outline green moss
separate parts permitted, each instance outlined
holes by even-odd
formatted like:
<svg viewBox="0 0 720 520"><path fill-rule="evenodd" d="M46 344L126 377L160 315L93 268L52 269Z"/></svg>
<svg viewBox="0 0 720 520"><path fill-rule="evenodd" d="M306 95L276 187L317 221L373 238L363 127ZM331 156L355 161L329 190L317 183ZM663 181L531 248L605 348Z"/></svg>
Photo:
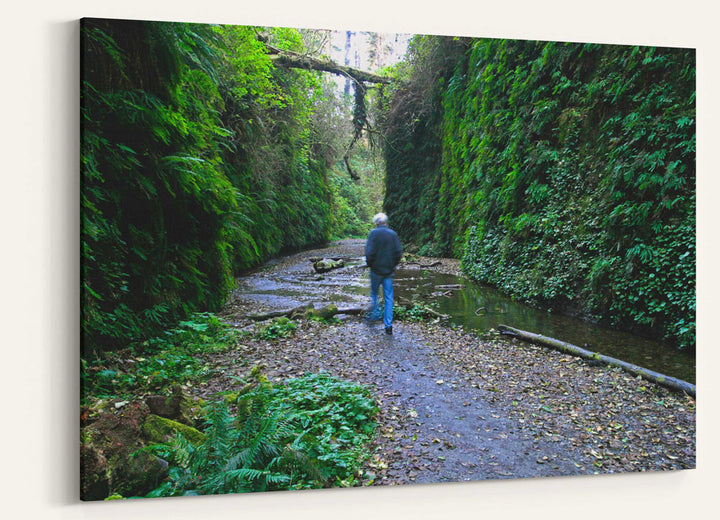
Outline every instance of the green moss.
<svg viewBox="0 0 720 520"><path fill-rule="evenodd" d="M337 313L338 309L335 304L331 304L327 306L320 309L312 309L308 310L306 316L309 318L316 318L325 320L333 316Z"/></svg>
<svg viewBox="0 0 720 520"><path fill-rule="evenodd" d="M152 442L161 443L165 441L167 437L180 433L190 442L195 445L205 442L206 436L201 432L194 428L173 420L150 414L144 422L142 430L144 435Z"/></svg>
<svg viewBox="0 0 720 520"><path fill-rule="evenodd" d="M234 392L223 393L223 401L228 405L234 405L237 401L240 393Z"/></svg>
<svg viewBox="0 0 720 520"><path fill-rule="evenodd" d="M688 49L664 49L612 45L594 46L570 43L477 39L468 40L463 53L453 52L452 43L445 37L417 38L410 53L412 71L407 85L395 94L388 117L386 212L402 239L427 249L437 246L440 252L460 256L466 275L527 303L599 319L606 325L665 337L689 348L695 343L695 51Z"/></svg>
<svg viewBox="0 0 720 520"><path fill-rule="evenodd" d="M207 404L205 400L201 398L196 400L188 396L184 396L180 404L181 418L189 424L193 424L198 420L204 418L206 414L205 409Z"/></svg>

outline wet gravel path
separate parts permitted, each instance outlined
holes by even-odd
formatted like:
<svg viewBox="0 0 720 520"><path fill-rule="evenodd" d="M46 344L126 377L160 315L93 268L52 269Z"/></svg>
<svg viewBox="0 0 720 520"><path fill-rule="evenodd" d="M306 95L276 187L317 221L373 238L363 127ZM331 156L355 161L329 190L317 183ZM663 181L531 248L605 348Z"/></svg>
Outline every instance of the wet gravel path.
<svg viewBox="0 0 720 520"><path fill-rule="evenodd" d="M566 475L578 473L578 468L571 459L572 448L561 443L534 440L517 421L509 418L503 410L490 404L484 397L485 390L468 383L466 375L459 371L441 364L428 345L429 340L418 326L399 327L400 331L391 338L359 334L367 344L372 344L383 373L389 374L385 381L389 393L395 397L396 417L403 414L405 420L399 420L401 428L414 430L410 438L407 432L400 431L401 444L398 458L390 457L395 463L389 473L397 478L405 477L420 482L479 480L490 478L528 477L551 475ZM414 459L414 472L402 464L407 456ZM551 459L553 464L544 464Z"/></svg>
<svg viewBox="0 0 720 520"><path fill-rule="evenodd" d="M695 464L695 400L633 378L618 370L591 366L575 357L499 337L481 337L474 333L427 323L395 322L393 336L384 335L382 326L346 316L339 325L302 321L291 337L269 342L246 336L234 351L215 356L210 360L218 369L218 376L201 390L208 395L227 388L256 364L263 364L270 379L283 379L321 370L371 386L380 404L379 427L361 483L391 485L414 482L418 483L693 468ZM310 256L362 256L362 241L346 241L329 249L303 252L272 263L240 280L239 288L225 311L224 319L241 329L251 323L242 316L255 311L285 309L313 301L317 306L331 302L362 304L368 301L359 263L318 277L311 271ZM457 263L448 261L436 269L457 270Z"/></svg>

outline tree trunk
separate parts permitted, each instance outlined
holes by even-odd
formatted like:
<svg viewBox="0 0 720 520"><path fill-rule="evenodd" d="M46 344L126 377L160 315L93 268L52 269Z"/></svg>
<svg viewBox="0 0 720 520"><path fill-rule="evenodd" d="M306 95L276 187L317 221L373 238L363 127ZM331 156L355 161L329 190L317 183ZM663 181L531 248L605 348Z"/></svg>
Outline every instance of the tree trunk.
<svg viewBox="0 0 720 520"><path fill-rule="evenodd" d="M584 349L580 347L549 337L517 329L504 325L499 325L498 328L502 333L515 336L523 340L543 346L555 349L568 354L606 365L621 368L635 376L640 376L647 380L670 389L687 393L693 397L696 397L696 386L690 383L620 360Z"/></svg>
<svg viewBox="0 0 720 520"><path fill-rule="evenodd" d="M328 272L334 269L340 268L345 266L344 260L341 259L336 261L331 259L324 259L313 263L314 270L318 273L323 273Z"/></svg>
<svg viewBox="0 0 720 520"><path fill-rule="evenodd" d="M334 304L332 304L316 309L312 303L295 308L286 310L267 312L269 313L247 315L246 318L256 321L263 321L269 319L280 317L299 318L319 317L325 319L329 318L337 314L359 315L367 311L364 307L351 307L339 308Z"/></svg>
<svg viewBox="0 0 720 520"><path fill-rule="evenodd" d="M346 33L345 48L344 65L349 67L350 63L350 58L351 42L354 32L347 30ZM344 95L349 96L351 88L351 80L346 77L344 87Z"/></svg>

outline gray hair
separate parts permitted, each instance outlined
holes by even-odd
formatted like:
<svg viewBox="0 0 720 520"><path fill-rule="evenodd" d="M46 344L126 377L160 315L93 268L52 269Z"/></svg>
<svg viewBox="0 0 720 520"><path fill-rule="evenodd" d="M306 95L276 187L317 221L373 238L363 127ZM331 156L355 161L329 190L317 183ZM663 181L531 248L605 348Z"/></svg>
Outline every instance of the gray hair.
<svg viewBox="0 0 720 520"><path fill-rule="evenodd" d="M388 218L386 214L382 213L378 213L373 217L373 221L376 226L385 225L387 224Z"/></svg>

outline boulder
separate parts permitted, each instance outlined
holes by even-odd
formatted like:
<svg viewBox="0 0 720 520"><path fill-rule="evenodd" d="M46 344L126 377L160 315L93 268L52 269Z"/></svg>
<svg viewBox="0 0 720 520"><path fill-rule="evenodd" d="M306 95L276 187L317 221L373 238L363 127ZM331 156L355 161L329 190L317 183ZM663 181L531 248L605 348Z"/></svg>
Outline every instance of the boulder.
<svg viewBox="0 0 720 520"><path fill-rule="evenodd" d="M142 430L146 419L149 415L149 410L145 402L131 402L121 407L105 411L99 414L94 421L81 429L81 500L102 500L113 494L124 496L142 496L157 487L166 474L168 466L166 462L151 453L141 450L147 445Z"/></svg>

